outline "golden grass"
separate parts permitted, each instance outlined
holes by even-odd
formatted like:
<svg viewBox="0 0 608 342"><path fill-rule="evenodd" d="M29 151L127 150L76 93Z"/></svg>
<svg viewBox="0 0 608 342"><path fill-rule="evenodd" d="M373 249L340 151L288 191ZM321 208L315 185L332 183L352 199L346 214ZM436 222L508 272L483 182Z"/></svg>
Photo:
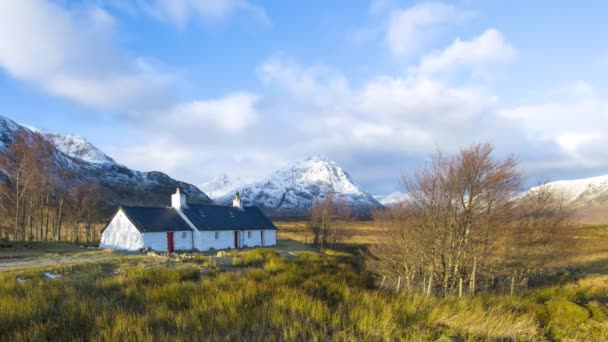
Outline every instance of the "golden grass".
<svg viewBox="0 0 608 342"><path fill-rule="evenodd" d="M488 295L460 298L429 298L419 295L395 294L370 288L367 276L339 260L345 255L305 252L289 260L271 249L253 249L231 253L231 257L249 261L249 266L241 265L238 272L214 272L206 274L196 260L162 258L145 256L118 258L110 262L59 266L50 271L62 274L62 278L51 280L44 276L45 269L0 272L0 334L6 340L71 340L90 339L113 340L356 340L433 340L454 337L464 340L603 340L608 336L608 309L605 302L608 297L608 276L591 277L575 282L528 291L521 296ZM20 284L18 276L27 279Z"/></svg>
<svg viewBox="0 0 608 342"><path fill-rule="evenodd" d="M381 229L379 229L373 221L353 221L345 223L343 228L347 231L345 240L342 242L349 244L365 244L373 242L382 237L383 233ZM307 229L307 221L275 221L274 223L278 229L277 235L279 239L290 239L305 243L310 243L312 238Z"/></svg>
<svg viewBox="0 0 608 342"><path fill-rule="evenodd" d="M279 239L277 248L231 251L220 257L195 253L175 256L127 255L109 253L108 259L0 272L0 335L5 340L352 340L529 340L604 341L608 339L608 226L577 226L576 246L580 254L555 264L576 267L577 271L566 274L553 285L527 290L516 296L487 294L470 297L428 298L417 294L395 293L374 289L369 275L356 269L356 257L343 251L313 249L306 245L305 222L277 222ZM353 233L347 242L353 244L371 243L379 230L370 221L348 224ZM55 280L48 279L43 273L49 271L63 276ZM88 253L81 250L58 251L55 246L52 253Z"/></svg>

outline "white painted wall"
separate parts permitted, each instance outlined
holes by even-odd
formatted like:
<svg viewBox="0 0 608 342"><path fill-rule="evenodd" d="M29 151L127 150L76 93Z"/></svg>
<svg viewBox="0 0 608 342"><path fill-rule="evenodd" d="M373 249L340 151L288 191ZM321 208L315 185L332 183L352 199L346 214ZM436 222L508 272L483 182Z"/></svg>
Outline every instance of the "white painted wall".
<svg viewBox="0 0 608 342"><path fill-rule="evenodd" d="M198 251L207 251L212 248L216 250L227 249L231 249L235 248L234 243L234 231L218 231L218 239L215 239L215 231L194 231L194 237L195 241L194 246ZM261 230L250 230L248 231L239 231L239 239L241 248L262 246L261 235ZM272 246L276 245L276 230L264 230L264 246ZM251 236L247 233L250 232Z"/></svg>
<svg viewBox="0 0 608 342"><path fill-rule="evenodd" d="M149 248L155 251L168 251L167 232L160 232L156 233L143 233L144 247ZM192 232L187 231L181 232L182 231L173 232L174 238L174 251L185 250L192 250Z"/></svg>
<svg viewBox="0 0 608 342"><path fill-rule="evenodd" d="M241 234L243 234L243 247L257 247L261 246L261 230L249 230L245 231L242 231Z"/></svg>
<svg viewBox="0 0 608 342"><path fill-rule="evenodd" d="M178 232L174 232L174 246L175 250L191 250L194 248L193 245L193 239L192 232L190 231L186 231L184 232L180 231Z"/></svg>
<svg viewBox="0 0 608 342"><path fill-rule="evenodd" d="M276 241L276 230L264 230L264 236L263 240L264 246L275 246L277 242Z"/></svg>
<svg viewBox="0 0 608 342"><path fill-rule="evenodd" d="M121 209L111 221L102 234L101 239L100 248L107 248L111 249L135 251L144 247L144 241L143 236L131 222Z"/></svg>
<svg viewBox="0 0 608 342"><path fill-rule="evenodd" d="M196 248L200 251L206 251L212 248L216 250L225 249L229 249L234 248L234 231L217 231L218 235L218 239L215 238L215 231L203 231L195 233L195 244Z"/></svg>
<svg viewBox="0 0 608 342"><path fill-rule="evenodd" d="M167 251L167 236L166 232L161 232L157 233L143 233L144 244L145 248L149 248L155 251Z"/></svg>

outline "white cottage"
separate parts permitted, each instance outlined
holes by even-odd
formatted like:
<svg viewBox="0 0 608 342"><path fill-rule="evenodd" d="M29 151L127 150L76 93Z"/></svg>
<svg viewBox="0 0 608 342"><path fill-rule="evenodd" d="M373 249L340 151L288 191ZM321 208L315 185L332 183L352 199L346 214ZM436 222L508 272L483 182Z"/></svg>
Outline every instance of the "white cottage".
<svg viewBox="0 0 608 342"><path fill-rule="evenodd" d="M145 248L149 248L156 251L196 250L203 251L225 249L276 245L276 226L256 207L243 207L237 194L232 207L206 204L187 204L185 195L178 189L176 193L172 195L172 207L143 207L121 206L107 226L102 231L100 247L104 248L133 251Z"/></svg>

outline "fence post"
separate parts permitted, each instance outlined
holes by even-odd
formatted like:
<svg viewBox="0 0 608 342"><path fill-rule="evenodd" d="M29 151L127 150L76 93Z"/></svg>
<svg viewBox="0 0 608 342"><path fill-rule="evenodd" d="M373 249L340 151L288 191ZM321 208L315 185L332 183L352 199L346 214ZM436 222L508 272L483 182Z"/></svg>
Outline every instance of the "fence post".
<svg viewBox="0 0 608 342"><path fill-rule="evenodd" d="M382 288L385 282L386 278L386 276L383 276L383 279L382 279L380 287Z"/></svg>
<svg viewBox="0 0 608 342"><path fill-rule="evenodd" d="M463 284L463 280L462 276L459 280L459 297L462 297Z"/></svg>
<svg viewBox="0 0 608 342"><path fill-rule="evenodd" d="M401 276L398 277L397 288L397 294L400 290L401 280Z"/></svg>
<svg viewBox="0 0 608 342"><path fill-rule="evenodd" d="M513 275L511 278L511 282L510 295L512 296L514 294L515 282L515 278Z"/></svg>

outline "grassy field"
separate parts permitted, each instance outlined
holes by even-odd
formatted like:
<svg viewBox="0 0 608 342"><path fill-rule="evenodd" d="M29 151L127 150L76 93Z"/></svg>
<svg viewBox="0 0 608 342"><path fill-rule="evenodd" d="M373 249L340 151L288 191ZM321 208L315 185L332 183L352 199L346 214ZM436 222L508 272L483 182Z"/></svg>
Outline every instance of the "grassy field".
<svg viewBox="0 0 608 342"><path fill-rule="evenodd" d="M375 226L373 221L354 221L352 222L348 222L345 228L346 232L344 241L343 242L347 244L365 244L372 243L379 238L382 238L382 230ZM279 228L278 233L278 239L291 239L305 243L310 242L311 237L307 229L307 222L303 221L275 221L275 225Z"/></svg>
<svg viewBox="0 0 608 342"><path fill-rule="evenodd" d="M480 295L472 297L427 298L422 296L376 290L370 275L362 271L359 257L355 254L332 250L316 251L302 244L306 240L303 222L279 222L279 245L275 248L256 249L215 255L195 253L169 256L153 254L121 253L85 249L63 244L25 246L18 244L0 249L0 265L10 263L10 254L29 259L32 263L0 272L0 335L3 340L202 340L526 340L607 341L608 336L608 226L578 227L575 244L581 253L568 260L555 260L556 265L564 267L552 280L552 284L515 295ZM365 237L375 232L371 222L359 222L351 226L354 231L346 242L357 245L366 242ZM35 262L59 257L73 257L53 266Z"/></svg>

